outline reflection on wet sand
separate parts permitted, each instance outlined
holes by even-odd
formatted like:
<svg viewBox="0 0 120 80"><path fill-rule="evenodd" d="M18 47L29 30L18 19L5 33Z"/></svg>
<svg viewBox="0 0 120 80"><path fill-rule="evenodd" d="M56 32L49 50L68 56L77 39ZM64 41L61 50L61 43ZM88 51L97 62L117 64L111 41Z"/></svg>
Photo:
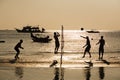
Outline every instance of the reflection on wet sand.
<svg viewBox="0 0 120 80"><path fill-rule="evenodd" d="M84 73L85 71L85 76L86 80L90 80L91 74L91 70L90 72L91 68L85 68Z"/></svg>
<svg viewBox="0 0 120 80"><path fill-rule="evenodd" d="M61 70L61 75L60 80L64 80L64 68L60 68Z"/></svg>
<svg viewBox="0 0 120 80"><path fill-rule="evenodd" d="M15 76L18 77L18 80L22 80L23 76L23 68L21 67L15 67Z"/></svg>
<svg viewBox="0 0 120 80"><path fill-rule="evenodd" d="M55 75L53 80L59 80L59 68L55 68L55 70L54 75Z"/></svg>
<svg viewBox="0 0 120 80"><path fill-rule="evenodd" d="M91 68L86 68L84 69L85 77L86 80L90 80L91 74ZM99 79L102 80L104 79L105 75L104 71L104 67L100 67L98 68L99 70Z"/></svg>
<svg viewBox="0 0 120 80"><path fill-rule="evenodd" d="M99 67L99 76L100 80L103 80L105 76L104 71L104 67Z"/></svg>
<svg viewBox="0 0 120 80"><path fill-rule="evenodd" d="M64 68L55 68L54 71L54 75L55 75L53 80L64 80ZM85 80L91 80L91 68L85 68L84 71L85 76ZM104 71L104 67L100 67L98 68L99 70L98 74L99 72L99 79L102 80L104 79L105 75Z"/></svg>
<svg viewBox="0 0 120 80"><path fill-rule="evenodd" d="M64 68L55 68L54 75L55 75L53 80L64 80Z"/></svg>

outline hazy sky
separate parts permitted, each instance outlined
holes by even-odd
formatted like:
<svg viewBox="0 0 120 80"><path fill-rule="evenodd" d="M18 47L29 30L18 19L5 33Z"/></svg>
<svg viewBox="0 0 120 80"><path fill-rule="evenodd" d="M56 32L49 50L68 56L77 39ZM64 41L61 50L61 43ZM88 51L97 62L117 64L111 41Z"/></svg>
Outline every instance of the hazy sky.
<svg viewBox="0 0 120 80"><path fill-rule="evenodd" d="M0 29L7 29L22 28L23 26L30 25L34 26L39 25L42 27L44 27L47 29L61 29L61 25L64 25L65 29L77 29L77 30L83 27L86 29L100 29L105 30L103 29L110 30L120 30L120 0L0 0Z"/></svg>

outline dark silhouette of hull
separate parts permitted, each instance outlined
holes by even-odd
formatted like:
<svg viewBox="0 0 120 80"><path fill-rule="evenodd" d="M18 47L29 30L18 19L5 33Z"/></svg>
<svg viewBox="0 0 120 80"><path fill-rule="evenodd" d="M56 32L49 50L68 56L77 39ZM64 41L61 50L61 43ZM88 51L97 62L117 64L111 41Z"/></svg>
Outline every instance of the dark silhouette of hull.
<svg viewBox="0 0 120 80"><path fill-rule="evenodd" d="M31 32L35 33L36 32L42 32L40 31L32 31L28 30L30 31L24 30L16 29L17 32L26 33L30 33Z"/></svg>
<svg viewBox="0 0 120 80"><path fill-rule="evenodd" d="M101 33L99 31L95 31L91 30L92 31L86 31L89 33Z"/></svg>
<svg viewBox="0 0 120 80"><path fill-rule="evenodd" d="M0 43L5 43L5 41L0 41Z"/></svg>
<svg viewBox="0 0 120 80"><path fill-rule="evenodd" d="M29 33L32 32L33 33L38 32L42 33L46 31L45 30L43 27L41 31L39 28L39 27L26 26L24 27L22 28L24 29L19 30L21 29L16 29L17 32Z"/></svg>
<svg viewBox="0 0 120 80"><path fill-rule="evenodd" d="M49 38L49 36L47 36L43 38L39 38L35 36L31 33L31 37L34 42L36 42L47 43L51 41L52 39Z"/></svg>

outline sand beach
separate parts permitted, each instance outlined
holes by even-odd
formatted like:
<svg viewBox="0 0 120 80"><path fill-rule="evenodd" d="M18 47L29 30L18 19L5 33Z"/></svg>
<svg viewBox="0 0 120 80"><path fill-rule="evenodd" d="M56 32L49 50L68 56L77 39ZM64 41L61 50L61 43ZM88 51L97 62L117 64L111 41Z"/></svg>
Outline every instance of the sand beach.
<svg viewBox="0 0 120 80"><path fill-rule="evenodd" d="M76 68L89 66L89 62L92 63L92 67L120 67L120 57L119 53L107 53L107 54L105 53L104 55L104 59L102 60L98 60L98 55L97 53L93 53L92 58L89 58L89 57L87 54L85 58L82 58L82 56L83 54L70 53L66 53L62 55L62 67L67 68ZM26 67L48 67L46 68L50 67L50 66L54 60L57 60L58 63L54 66L52 67L59 67L60 65L60 61L61 55L60 53L56 54L52 53L44 53L42 54L30 56L32 55L29 56L28 54L28 56L23 54L20 55L20 59L18 59L18 60L14 62L14 55L0 56L0 66L11 66Z"/></svg>
<svg viewBox="0 0 120 80"><path fill-rule="evenodd" d="M4 31L0 32L0 36L4 41L5 39L5 43L1 43L0 52L0 80L119 80L120 78L119 73L120 75L120 44L119 42L120 38L119 36L120 32L102 32L98 34L91 34L84 32L76 31L72 31L73 34L71 34L71 31L65 31L65 39L64 52L62 58L62 64L60 68L61 49L57 50L60 52L58 54L54 54L54 40L53 40L49 43L37 43L32 41L29 34L22 33L18 33L12 30L13 31ZM98 60L98 47L99 46L95 45L98 41L101 35L105 36L106 43L105 47L105 51L104 55L103 60ZM82 58L84 50L83 46L85 45L85 41L87 41L80 37L80 35L87 36L91 37L92 38L91 43L91 53L92 57L90 59L88 55L87 53L85 58ZM20 59L14 61L14 57L16 53L14 49L14 47L18 41L23 38L23 44L24 50L21 50L20 56L19 54ZM53 39L53 31L52 31L48 33L45 33L51 36ZM54 60L58 61L55 65L51 66L52 65Z"/></svg>
<svg viewBox="0 0 120 80"><path fill-rule="evenodd" d="M63 62L62 67L60 67L60 59L61 53L57 54L51 53L53 54L47 53L45 53L41 55L27 56L23 54L20 54L20 59L15 62L11 62L11 60L14 60L14 55L0 56L0 79L3 80L114 80L119 80L120 78L119 73L120 75L119 69L120 71L120 57L119 53L114 53L114 56L113 53L109 53L104 55L104 60L99 61L98 58L98 54L94 53L93 54L92 58L88 58L90 57L86 55L86 57L84 58L82 58L82 54L69 53L63 54L63 58L62 56ZM51 67L50 66L53 62L53 60L57 60L58 62L57 64ZM49 58L48 56L49 54Z"/></svg>

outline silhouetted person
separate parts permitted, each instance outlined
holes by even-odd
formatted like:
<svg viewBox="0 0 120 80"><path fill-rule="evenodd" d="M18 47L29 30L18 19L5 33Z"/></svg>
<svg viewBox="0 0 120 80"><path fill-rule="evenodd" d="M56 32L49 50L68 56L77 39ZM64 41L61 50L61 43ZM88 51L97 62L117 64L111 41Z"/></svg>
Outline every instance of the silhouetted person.
<svg viewBox="0 0 120 80"><path fill-rule="evenodd" d="M104 67L99 67L99 78L102 80L103 80L105 75L104 72Z"/></svg>
<svg viewBox="0 0 120 80"><path fill-rule="evenodd" d="M91 47L90 41L88 36L86 37L80 36L86 39L86 43L83 47L83 48L86 47L84 53L83 57L81 58L84 58L86 54L87 51L89 54L90 59L91 57L90 49Z"/></svg>
<svg viewBox="0 0 120 80"><path fill-rule="evenodd" d="M61 35L57 32L54 32L55 45L55 48L54 53L56 54L58 51L60 45L58 37Z"/></svg>
<svg viewBox="0 0 120 80"><path fill-rule="evenodd" d="M99 47L99 59L103 59L104 50L105 40L104 41L103 36L101 36L101 40L100 38L99 42L95 45L100 44Z"/></svg>
<svg viewBox="0 0 120 80"><path fill-rule="evenodd" d="M14 48L17 53L16 52L15 59L19 59L18 54L19 56L20 52L19 48L24 49L21 45L23 42L23 40L20 40L16 45Z"/></svg>

